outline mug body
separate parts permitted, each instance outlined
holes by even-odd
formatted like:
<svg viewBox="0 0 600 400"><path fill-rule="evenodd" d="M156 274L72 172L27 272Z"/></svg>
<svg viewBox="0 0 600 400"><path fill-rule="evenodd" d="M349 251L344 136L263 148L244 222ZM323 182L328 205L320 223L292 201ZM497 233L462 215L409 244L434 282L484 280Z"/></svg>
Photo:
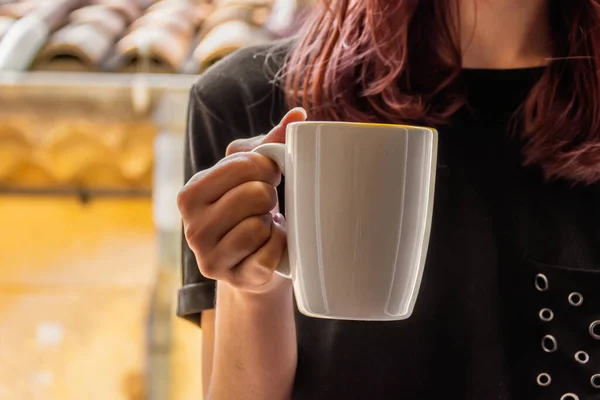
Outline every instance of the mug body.
<svg viewBox="0 0 600 400"><path fill-rule="evenodd" d="M432 216L437 155L437 133L434 129L408 126L333 122L299 122L287 127L285 167L286 175L286 216L288 223L288 248L291 271L298 307L303 314L315 317L354 320L400 320L410 317L416 301L426 257Z"/></svg>

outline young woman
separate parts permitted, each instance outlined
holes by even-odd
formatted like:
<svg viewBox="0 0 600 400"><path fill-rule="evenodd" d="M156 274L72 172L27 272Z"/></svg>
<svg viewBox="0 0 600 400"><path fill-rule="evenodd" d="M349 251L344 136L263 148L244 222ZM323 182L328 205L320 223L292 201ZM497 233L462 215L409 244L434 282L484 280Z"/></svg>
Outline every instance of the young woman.
<svg viewBox="0 0 600 400"><path fill-rule="evenodd" d="M188 243L184 247L184 285L180 293L179 314L202 324L205 378L209 400L453 399L470 400L600 399L600 2L596 0L450 0L446 1L366 0L338 0L319 5L298 39L238 51L201 76L191 92L186 171L189 181L178 197ZM413 316L401 322L360 322L314 319L299 314L294 306L291 283L272 273L285 247L285 218L270 211L277 207L276 187L282 179L271 161L248 151L262 143L284 141L285 124L307 118L314 120L372 121L432 126L438 129L440 142L432 234L422 286Z"/></svg>

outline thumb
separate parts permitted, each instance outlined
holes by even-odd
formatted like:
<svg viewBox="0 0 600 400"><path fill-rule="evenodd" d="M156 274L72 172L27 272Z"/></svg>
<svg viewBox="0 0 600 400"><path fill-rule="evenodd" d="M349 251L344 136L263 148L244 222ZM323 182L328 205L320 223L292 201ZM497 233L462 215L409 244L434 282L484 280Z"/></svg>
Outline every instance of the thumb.
<svg viewBox="0 0 600 400"><path fill-rule="evenodd" d="M304 108L297 107L287 112L278 125L273 128L268 134L263 137L261 144L270 143L284 143L287 125L294 122L301 122L307 120L307 113Z"/></svg>
<svg viewBox="0 0 600 400"><path fill-rule="evenodd" d="M262 144L269 143L285 143L285 134L287 126L288 125L293 122L300 122L307 119L307 113L302 107L296 107L286 113L277 126L275 126L268 134L246 139L239 139L231 142L226 151L226 155L230 155L235 153L251 151L255 148Z"/></svg>

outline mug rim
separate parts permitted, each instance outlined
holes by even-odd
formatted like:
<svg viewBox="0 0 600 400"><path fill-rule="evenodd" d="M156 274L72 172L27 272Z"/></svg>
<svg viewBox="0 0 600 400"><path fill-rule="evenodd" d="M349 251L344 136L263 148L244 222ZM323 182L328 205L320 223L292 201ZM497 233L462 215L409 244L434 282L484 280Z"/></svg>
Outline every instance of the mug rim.
<svg viewBox="0 0 600 400"><path fill-rule="evenodd" d="M385 123L357 122L337 121L298 121L288 124L288 127L296 126L309 125L330 125L345 126L364 127L368 127L377 128L379 127L388 128L417 129L433 131L434 133L438 131L432 127L413 125L395 124Z"/></svg>

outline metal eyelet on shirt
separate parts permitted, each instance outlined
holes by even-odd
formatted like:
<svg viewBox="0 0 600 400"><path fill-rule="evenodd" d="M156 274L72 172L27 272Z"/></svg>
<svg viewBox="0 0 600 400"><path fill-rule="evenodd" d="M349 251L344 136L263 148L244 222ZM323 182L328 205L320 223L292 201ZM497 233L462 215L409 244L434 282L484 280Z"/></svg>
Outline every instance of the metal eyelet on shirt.
<svg viewBox="0 0 600 400"><path fill-rule="evenodd" d="M580 293L576 292L572 292L568 297L569 304L572 306L577 307L581 306L583 302L583 297Z"/></svg>
<svg viewBox="0 0 600 400"><path fill-rule="evenodd" d="M590 380L591 386L596 389L600 389L600 373L592 376Z"/></svg>
<svg viewBox="0 0 600 400"><path fill-rule="evenodd" d="M558 347L558 344L556 339L551 335L546 335L542 338L542 342L541 342L543 350L548 353L552 353L556 351Z"/></svg>
<svg viewBox="0 0 600 400"><path fill-rule="evenodd" d="M550 385L551 381L551 376L547 373L540 373L537 377L537 384L542 387L546 387Z"/></svg>
<svg viewBox="0 0 600 400"><path fill-rule="evenodd" d="M547 322L549 322L553 320L554 316L554 314L552 310L548 308L542 308L539 313L539 317L542 321Z"/></svg>
<svg viewBox="0 0 600 400"><path fill-rule="evenodd" d="M600 340L600 320L596 320L591 323L589 328L589 332L593 339Z"/></svg>
<svg viewBox="0 0 600 400"><path fill-rule="evenodd" d="M579 400L579 398L576 394L572 393L566 393L559 399L562 400Z"/></svg>
<svg viewBox="0 0 600 400"><path fill-rule="evenodd" d="M566 393L559 399L562 400L579 400L579 398L576 394L572 393Z"/></svg>
<svg viewBox="0 0 600 400"><path fill-rule="evenodd" d="M549 283L547 277L543 274L540 273L536 275L535 280L535 286L538 291L542 292L548 290L549 286Z"/></svg>
<svg viewBox="0 0 600 400"><path fill-rule="evenodd" d="M589 360L590 357L589 356L585 351L579 351L575 353L574 357L577 362L581 364L586 364Z"/></svg>

